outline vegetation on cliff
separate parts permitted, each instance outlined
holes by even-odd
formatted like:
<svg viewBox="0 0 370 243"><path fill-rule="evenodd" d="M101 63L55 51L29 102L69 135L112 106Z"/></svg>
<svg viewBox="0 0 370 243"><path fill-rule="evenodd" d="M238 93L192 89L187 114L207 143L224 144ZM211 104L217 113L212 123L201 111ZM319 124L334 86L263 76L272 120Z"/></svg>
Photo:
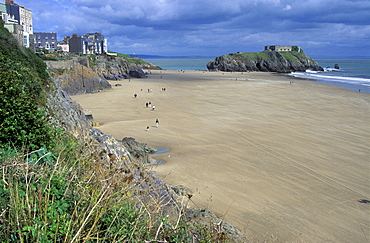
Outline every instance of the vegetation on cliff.
<svg viewBox="0 0 370 243"><path fill-rule="evenodd" d="M45 105L45 87L49 84L50 80L46 71L46 66L44 62L32 53L29 49L20 47L5 28L1 25L0 30L0 146L20 147L25 146L30 149L37 149L43 146L49 148L54 147L52 138L57 131L50 126L46 120Z"/></svg>
<svg viewBox="0 0 370 243"><path fill-rule="evenodd" d="M58 120L62 113L69 114L75 112L70 110L50 111L48 105L50 94L61 94L54 104L66 95L57 89L50 79L44 62L28 50L19 46L6 29L0 26L0 161L2 176L0 183L0 242L178 242L224 242L227 238L218 225L216 229L213 223L206 225L197 224L193 217L189 218L184 214L185 208L179 203L172 206L180 213L174 218L168 217L163 210L163 190L158 197L158 202L153 203L140 196L155 197L150 187L144 185L160 184L125 153L116 158L106 146L103 150L98 142L91 139L80 140L62 127L66 121ZM125 162L126 167L120 167L115 164L119 159Z"/></svg>

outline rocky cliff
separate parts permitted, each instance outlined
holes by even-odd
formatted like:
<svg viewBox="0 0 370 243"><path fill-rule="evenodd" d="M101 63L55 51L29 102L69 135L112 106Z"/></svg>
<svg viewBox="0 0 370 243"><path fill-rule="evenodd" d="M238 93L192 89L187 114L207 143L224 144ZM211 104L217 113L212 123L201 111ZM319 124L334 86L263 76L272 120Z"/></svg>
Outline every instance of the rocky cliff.
<svg viewBox="0 0 370 243"><path fill-rule="evenodd" d="M211 71L223 71L230 72L234 71L238 72L255 71L272 72L287 73L297 71L306 71L307 69L316 70L323 70L315 61L307 56L302 50L298 51L290 51L280 52L267 50L262 52L248 53L234 53L216 57L214 61L210 61L207 65L207 68Z"/></svg>
<svg viewBox="0 0 370 243"><path fill-rule="evenodd" d="M176 220L183 214L188 223L196 228L201 224L207 227L215 224L215 234L220 234L224 235L232 242L245 242L237 228L225 222L210 211L206 209L188 208L190 201L191 195L189 191L185 194L180 190L176 190L180 186L172 186L168 185L159 178L156 173L147 169L145 164L151 164L156 161L149 156L156 150L146 144L137 142L132 138L123 138L121 142L110 135L104 134L96 128L91 127L87 121L80 105L73 101L66 91L76 90L68 85L75 86L77 81L74 78L81 80L81 76L71 74L80 73L89 74L89 79L100 79L99 75L92 70L72 60L71 62L59 63L59 70L64 65L69 68L68 75L64 73L68 78L61 79L55 72L55 65L54 68L54 76L53 80L56 88L51 91L47 99L47 105L50 117L55 118L51 122L60 129L64 130L70 134L78 140L84 149L84 156L95 158L101 165L106 167L113 171L112 177L119 178L120 182L127 187L127 190L134 192L134 197L139 205L147 210L148 214ZM94 88L99 90L110 86L98 85L96 86L92 85L90 91L95 92Z"/></svg>
<svg viewBox="0 0 370 243"><path fill-rule="evenodd" d="M134 60L130 61L128 58L120 57L90 56L85 56L81 57L75 57L70 60L58 61L46 61L47 67L52 74L56 83L66 92L70 95L73 95L85 93L90 93L109 88L111 87L107 80L116 80L136 78L144 78L146 77L143 69L161 69L161 68L152 64L139 60Z"/></svg>

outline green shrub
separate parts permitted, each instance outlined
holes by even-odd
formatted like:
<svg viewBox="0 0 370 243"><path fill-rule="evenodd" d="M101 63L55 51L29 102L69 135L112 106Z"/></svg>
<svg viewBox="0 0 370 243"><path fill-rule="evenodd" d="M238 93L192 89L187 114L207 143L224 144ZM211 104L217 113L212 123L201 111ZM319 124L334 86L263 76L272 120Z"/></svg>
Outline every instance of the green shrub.
<svg viewBox="0 0 370 243"><path fill-rule="evenodd" d="M45 95L41 84L32 77L32 71L30 68L3 56L0 56L0 147L10 143L14 146L19 148L27 144L29 145L30 149L37 149L43 146L51 148L53 142L51 142L54 131L48 124L42 106L45 101Z"/></svg>
<svg viewBox="0 0 370 243"><path fill-rule="evenodd" d="M53 137L56 133L55 129L48 125L47 118L43 109L46 102L45 88L50 82L49 76L46 70L46 64L38 57L31 52L28 48L20 47L8 31L0 25L0 147L10 144L15 147L20 148L28 145L30 150L34 150L44 146L50 149L54 146Z"/></svg>

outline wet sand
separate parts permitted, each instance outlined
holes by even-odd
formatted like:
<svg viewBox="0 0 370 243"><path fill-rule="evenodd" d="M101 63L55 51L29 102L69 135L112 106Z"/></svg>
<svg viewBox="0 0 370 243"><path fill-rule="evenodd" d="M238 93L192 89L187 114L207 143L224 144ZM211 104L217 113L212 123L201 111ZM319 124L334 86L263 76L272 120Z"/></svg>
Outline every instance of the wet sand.
<svg viewBox="0 0 370 243"><path fill-rule="evenodd" d="M228 222L237 226L251 242L368 242L370 238L370 202L370 194L370 95L348 91L337 87L304 80L289 79L269 73L232 73L192 71L153 71L146 79L112 81L112 90L72 97L86 109L91 110L95 120L100 122L100 130L119 139L130 137L153 146L171 148L168 153L153 156L167 163L152 168L169 184L181 184L189 188L194 194L192 198L195 206L209 208ZM144 105L150 101L157 108L153 111ZM155 119L159 119L159 128L155 127ZM144 131L148 125L150 131Z"/></svg>

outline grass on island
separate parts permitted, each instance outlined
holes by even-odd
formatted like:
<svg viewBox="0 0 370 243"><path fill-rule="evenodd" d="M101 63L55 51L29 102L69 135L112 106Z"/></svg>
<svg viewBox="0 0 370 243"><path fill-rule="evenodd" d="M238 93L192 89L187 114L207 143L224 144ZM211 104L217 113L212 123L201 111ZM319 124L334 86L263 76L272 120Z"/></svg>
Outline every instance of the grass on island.
<svg viewBox="0 0 370 243"><path fill-rule="evenodd" d="M236 59L236 60L240 59L253 60L271 60L271 57L269 56L270 50L264 50L266 51L256 52L250 52L246 53L242 52L228 54L223 56L229 59ZM314 62L314 60L310 58L304 53L302 49L298 49L298 47L294 46L293 47L292 51L280 51L279 53L287 60L294 62L299 62L299 60L308 59Z"/></svg>
<svg viewBox="0 0 370 243"><path fill-rule="evenodd" d="M140 58L134 58L129 55L116 52L112 51L107 51L110 53L116 53L118 57L122 57L126 59L128 63L132 63L140 65L141 64L148 64L147 62Z"/></svg>

